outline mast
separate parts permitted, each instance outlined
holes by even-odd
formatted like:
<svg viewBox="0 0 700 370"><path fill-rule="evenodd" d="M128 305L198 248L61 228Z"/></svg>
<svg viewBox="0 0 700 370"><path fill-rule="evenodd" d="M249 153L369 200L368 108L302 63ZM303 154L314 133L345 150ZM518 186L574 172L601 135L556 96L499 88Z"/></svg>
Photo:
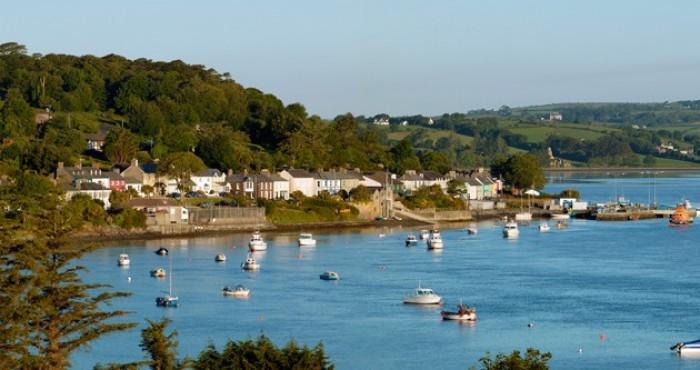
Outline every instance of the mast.
<svg viewBox="0 0 700 370"><path fill-rule="evenodd" d="M169 298L172 297L172 276L173 272L172 263L172 256L170 256L170 265L169 284Z"/></svg>

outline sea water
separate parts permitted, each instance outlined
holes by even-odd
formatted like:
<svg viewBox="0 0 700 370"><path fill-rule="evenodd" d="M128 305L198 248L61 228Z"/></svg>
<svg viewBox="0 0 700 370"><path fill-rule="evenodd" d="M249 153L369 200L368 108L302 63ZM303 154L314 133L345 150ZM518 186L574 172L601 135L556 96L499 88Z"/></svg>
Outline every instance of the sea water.
<svg viewBox="0 0 700 370"><path fill-rule="evenodd" d="M463 224L443 228L444 251L429 251L422 242L415 247L405 247L404 241L409 232L418 235L420 227L403 227L316 231L317 248L299 248L296 244L297 232L264 233L269 250L253 254L263 266L259 272L244 272L239 267L247 255L247 234L210 237L113 243L86 256L79 262L89 268L86 281L111 284L115 290L130 292L132 296L114 301L112 308L133 311L126 319L140 324L138 329L103 337L72 357L74 369L90 369L96 362L127 362L144 358L137 344L146 319L169 318L178 334L180 356L195 356L211 341L220 348L227 339L251 339L263 333L280 345L293 338L299 343L314 345L322 340L328 355L339 369L463 369L476 364L484 354L535 348L553 353L552 369L700 369L700 361L679 357L668 348L678 341L700 339L700 224L684 228L669 227L666 220L623 222L570 221L568 228L539 233L537 220L522 225L518 240L503 240L501 223L494 221L478 223L478 235L468 235ZM607 201L623 183L624 196L636 203L648 202L649 178L600 175L555 176L544 191L553 193L565 188L578 188L586 201ZM444 296L443 308L452 309L461 301L477 308L478 319L474 324L440 321L440 308L404 305L401 299L420 283ZM658 203L672 204L684 197L700 203L700 177L696 174L682 174L672 178L665 174L653 179ZM168 279L151 278L148 271L160 266L172 273L174 294L180 297L180 307L163 309L155 306L155 298L168 290ZM242 283L253 291L247 301L223 296L222 287ZM330 270L339 272L342 280L334 282L319 280L320 273ZM120 269L116 263L119 253L129 253L132 266ZM169 248L170 256L164 258L153 253L159 247ZM213 261L217 253L225 253L229 259L224 264Z"/></svg>

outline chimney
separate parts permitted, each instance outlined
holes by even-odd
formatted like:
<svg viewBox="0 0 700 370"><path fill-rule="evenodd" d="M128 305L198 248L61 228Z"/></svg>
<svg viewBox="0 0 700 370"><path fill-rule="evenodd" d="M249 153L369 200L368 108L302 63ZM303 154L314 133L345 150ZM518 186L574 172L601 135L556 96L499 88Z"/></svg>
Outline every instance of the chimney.
<svg viewBox="0 0 700 370"><path fill-rule="evenodd" d="M248 170L246 169L244 169L243 172L244 175L248 175Z"/></svg>
<svg viewBox="0 0 700 370"><path fill-rule="evenodd" d="M57 166L57 170L63 170L64 168L64 162L58 162Z"/></svg>
<svg viewBox="0 0 700 370"><path fill-rule="evenodd" d="M79 161L77 167L79 169L83 168L82 167L82 158L79 158Z"/></svg>
<svg viewBox="0 0 700 370"><path fill-rule="evenodd" d="M233 175L233 171L232 169L228 169L227 174L229 176Z"/></svg>
<svg viewBox="0 0 700 370"><path fill-rule="evenodd" d="M271 172L267 169L262 169L261 168L260 173L264 175L269 175L270 173Z"/></svg>
<svg viewBox="0 0 700 370"><path fill-rule="evenodd" d="M138 159L134 158L131 161L131 166L136 167L138 167L139 163L138 165Z"/></svg>

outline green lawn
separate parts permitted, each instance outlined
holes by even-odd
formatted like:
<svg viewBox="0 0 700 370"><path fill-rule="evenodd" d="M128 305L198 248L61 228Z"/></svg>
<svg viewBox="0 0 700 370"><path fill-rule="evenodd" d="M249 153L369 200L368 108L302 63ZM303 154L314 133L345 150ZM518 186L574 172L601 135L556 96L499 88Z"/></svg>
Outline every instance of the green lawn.
<svg viewBox="0 0 700 370"><path fill-rule="evenodd" d="M700 164L692 162L685 161L673 159L656 157L656 162L654 167L671 168L700 168ZM644 156L638 154L641 160L643 160Z"/></svg>

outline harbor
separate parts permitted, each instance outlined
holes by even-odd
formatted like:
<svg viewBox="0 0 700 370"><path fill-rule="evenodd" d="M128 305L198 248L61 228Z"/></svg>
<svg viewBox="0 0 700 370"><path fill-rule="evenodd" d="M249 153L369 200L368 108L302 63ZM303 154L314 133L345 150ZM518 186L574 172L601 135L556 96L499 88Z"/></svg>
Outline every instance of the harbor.
<svg viewBox="0 0 700 370"><path fill-rule="evenodd" d="M668 350L672 344L698 337L700 326L685 319L699 303L700 290L695 281L698 227L673 228L666 219L652 219L635 222L599 222L583 219L564 220L568 227L558 228L558 220L535 220L517 223L518 236L504 238L505 223L499 219L440 225L442 248L428 249L427 241L419 239L425 226L392 224L371 227L307 230L316 246L299 247L300 231L261 231L267 250L251 253L261 268L248 272L240 266L249 257L251 233L176 239L118 242L85 256L81 262L91 267L85 278L107 282L134 295L118 303L120 308L135 312L130 319L169 317L180 334L182 355L193 355L210 341L220 345L228 338L241 339L263 333L276 341L286 341L292 336L301 342L312 343L319 337L338 368L425 368L439 360L441 368L454 369L468 367L487 351L496 352L528 345L553 352L552 368L579 369L602 368L634 369L693 368L698 365ZM94 343L90 350L76 354L76 363L126 360L111 348L119 347L138 355L137 330L108 336ZM172 258L172 295L179 297L178 308L156 307L154 299L169 289L169 278L153 279L147 272ZM404 298L419 287L428 288L441 297L442 305L405 305ZM476 321L444 321L440 311L460 316L459 302L479 311ZM598 178L590 183L577 183L586 199L593 199L610 184ZM700 175L683 178L696 193L686 192L688 199L700 199ZM250 290L244 299L222 294L222 288L240 285ZM676 189L661 187L658 197L665 203L683 197ZM130 255L129 268L116 266L120 254ZM318 277L325 272L337 272L339 280L326 281ZM161 246L170 252L166 257L153 253ZM641 198L642 193L629 190L629 199ZM417 242L406 244L407 235L416 235ZM641 336L647 339L643 349L636 344ZM227 257L225 262L214 261L220 253ZM552 187L573 185L570 181ZM540 226L544 223L551 227L545 231Z"/></svg>

